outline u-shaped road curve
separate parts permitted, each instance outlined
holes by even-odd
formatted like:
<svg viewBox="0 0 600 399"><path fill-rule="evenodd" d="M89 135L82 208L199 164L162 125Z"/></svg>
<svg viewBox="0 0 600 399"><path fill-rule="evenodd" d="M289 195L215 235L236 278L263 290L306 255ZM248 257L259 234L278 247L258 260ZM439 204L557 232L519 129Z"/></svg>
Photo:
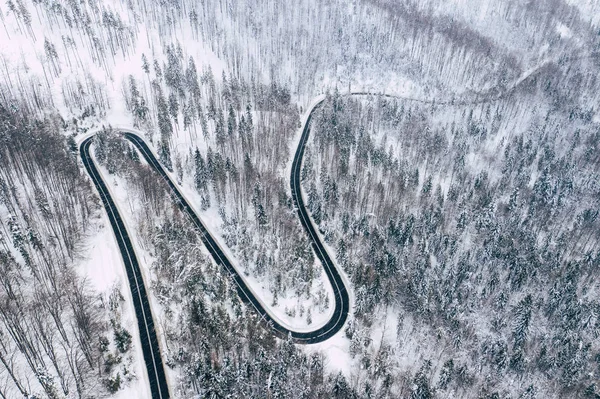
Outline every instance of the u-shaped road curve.
<svg viewBox="0 0 600 399"><path fill-rule="evenodd" d="M335 307L332 317L325 325L313 331L295 331L282 325L270 315L263 303L256 298L243 279L189 204L141 137L131 132L123 132L124 137L134 144L150 165L158 172L168 185L181 210L189 216L199 232L204 243L215 261L226 269L236 284L240 298L254 309L279 338L291 337L295 343L310 344L324 341L336 334L344 325L348 315L350 304L347 289L339 271L326 250L305 207L300 184L300 178L303 154L310 134L310 123L314 112L325 99L314 102L308 114L293 161L290 182L293 202L297 210L300 221L308 236L314 251L321 262L334 291ZM98 191L106 211L120 249L126 269L138 322L143 351L153 398L164 399L170 397L151 312L138 261L123 221L107 188L90 154L91 136L83 141L80 146L80 155L86 169ZM344 95L376 95L384 97L402 99L414 102L461 105L475 104L498 100L512 93L529 77L543 69L547 61L525 73L512 84L503 89L489 91L473 99L453 99L438 101L386 94L354 91ZM583 57L598 57L598 52Z"/></svg>
<svg viewBox="0 0 600 399"><path fill-rule="evenodd" d="M121 132L124 138L131 142L143 156L148 164L158 173L168 186L172 197L182 212L188 215L206 247L216 263L224 267L235 284L241 300L253 308L267 327L277 336L283 339L290 337L297 344L312 344L322 342L330 338L340 330L346 322L350 307L348 291L340 272L328 253L306 209L301 188L301 166L306 144L310 134L310 124L313 113L323 100L314 104L305 122L292 164L290 183L292 199L302 225L307 234L313 249L324 269L333 289L335 306L332 317L322 326L312 331L296 331L282 324L273 317L261 300L257 298L191 206L142 138L136 134L128 131ZM84 139L80 146L80 155L86 170L99 193L111 225L123 259L133 299L144 357L153 398L164 399L169 398L169 391L151 311L138 260L125 225L105 182L102 177L90 153L90 149L94 136Z"/></svg>

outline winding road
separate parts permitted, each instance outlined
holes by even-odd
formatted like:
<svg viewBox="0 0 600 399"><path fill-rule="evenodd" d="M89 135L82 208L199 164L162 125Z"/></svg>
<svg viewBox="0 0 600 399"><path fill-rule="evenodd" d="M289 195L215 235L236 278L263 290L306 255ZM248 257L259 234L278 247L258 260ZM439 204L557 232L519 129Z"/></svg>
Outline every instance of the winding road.
<svg viewBox="0 0 600 399"><path fill-rule="evenodd" d="M283 339L291 337L294 342L301 344L312 344L322 342L332 337L343 327L348 316L350 305L348 292L339 270L327 252L310 216L306 209L302 193L300 176L303 156L310 133L310 125L314 111L320 106L324 98L313 104L307 116L292 164L290 183L292 198L301 223L308 236L312 247L324 269L333 289L335 305L332 317L322 326L312 331L295 331L281 324L272 314L264 303L256 297L245 281L208 230L142 138L134 133L126 131L121 132L139 151L148 163L161 177L167 184L175 201L183 212L187 214L200 234L202 240L216 263L222 265L236 284L238 293L243 302L251 306L270 330L277 336ZM145 362L149 379L152 397L159 399L169 398L169 391L157 337L145 287L137 258L122 218L98 169L90 153L90 148L94 135L85 139L80 146L80 155L84 165L99 194L114 232L125 266L134 304ZM475 93L475 98L463 99L457 98L432 100L385 94L355 91L345 95L376 95L381 97L394 98L423 103L433 103L441 105L462 105L477 104L501 99L511 94L525 81L539 72L554 60L545 60L533 68L525 72L512 84L505 87L492 89L482 93ZM598 57L598 52L583 56Z"/></svg>
<svg viewBox="0 0 600 399"><path fill-rule="evenodd" d="M339 270L325 248L304 203L300 180L302 160L310 133L310 124L313 113L324 100L320 100L314 104L305 122L300 140L292 164L290 183L292 198L301 223L307 234L313 249L324 269L333 289L335 306L332 316L324 325L312 331L296 331L280 323L272 314L267 307L253 292L201 220L142 138L133 132L121 131L122 135L135 146L152 168L158 173L168 186L172 197L183 213L187 214L198 232L203 242L216 263L224 267L231 278L235 282L240 299L254 309L269 330L282 339L289 337L297 344L312 344L322 342L330 338L340 330L346 322L350 307L348 291ZM139 264L124 222L90 152L94 136L84 139L80 146L81 159L101 198L117 241L125 266L134 304L146 367L153 399L169 399L169 391L151 311Z"/></svg>
<svg viewBox="0 0 600 399"><path fill-rule="evenodd" d="M157 399L166 399L170 397L160 350L149 303L138 260L128 233L122 218L117 209L108 189L99 172L90 154L90 146L93 140L93 136L84 140L80 146L80 155L84 165L98 192L107 214L123 259L132 296L134 308L137 318L140 339L148 376L152 398Z"/></svg>

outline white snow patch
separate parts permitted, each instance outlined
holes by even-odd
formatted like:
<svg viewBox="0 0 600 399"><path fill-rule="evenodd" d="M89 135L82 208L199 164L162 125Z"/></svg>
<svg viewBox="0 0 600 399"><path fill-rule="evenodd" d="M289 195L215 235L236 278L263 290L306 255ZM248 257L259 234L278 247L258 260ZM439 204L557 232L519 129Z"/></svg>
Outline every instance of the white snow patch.
<svg viewBox="0 0 600 399"><path fill-rule="evenodd" d="M571 38L572 36L572 32L568 27L561 23L558 23L556 27L557 32L562 36L560 37Z"/></svg>
<svg viewBox="0 0 600 399"><path fill-rule="evenodd" d="M133 354L132 371L138 378L124 384L124 388L116 393L114 398L123 399L128 398L141 399L150 397L149 385L136 318L132 303L131 292L127 282L126 272L111 227L103 209L102 217L93 221L90 230L93 235L88 241L87 256L81 263L80 271L86 276L94 289L106 295L113 286L118 286L125 300L122 304L121 323L131 333L133 340Z"/></svg>

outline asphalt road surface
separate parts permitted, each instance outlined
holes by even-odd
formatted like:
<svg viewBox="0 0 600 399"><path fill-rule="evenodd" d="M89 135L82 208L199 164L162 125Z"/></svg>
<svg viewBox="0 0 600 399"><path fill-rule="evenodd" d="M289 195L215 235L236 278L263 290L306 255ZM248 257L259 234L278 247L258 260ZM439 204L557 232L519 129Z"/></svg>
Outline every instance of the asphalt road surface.
<svg viewBox="0 0 600 399"><path fill-rule="evenodd" d="M315 253L322 265L333 289L335 306L332 317L325 325L312 331L296 331L280 323L267 311L265 306L252 292L224 252L208 230L142 138L136 134L129 132L120 133L136 147L148 163L168 185L172 198L183 212L188 215L203 242L216 263L224 267L237 288L238 293L242 301L253 308L261 318L263 325L278 337L284 339L290 337L297 344L312 344L325 341L337 333L344 326L349 310L349 296L344 282L335 264L327 252L310 216L307 212L301 190L301 166L306 144L310 134L310 123L314 112L322 102L318 102L311 111L304 126L301 138L293 160L290 182L293 202L302 225L307 234ZM90 154L90 146L93 141L93 136L83 141L80 147L80 156L89 175L97 189L106 211L117 241L125 266L134 304L146 366L153 398L162 399L170 398L152 315L137 258L125 226L116 206Z"/></svg>
<svg viewBox="0 0 600 399"><path fill-rule="evenodd" d="M146 291L137 258L128 233L123 221L107 188L95 164L90 155L90 146L93 140L93 136L83 141L80 146L80 155L84 165L97 190L102 201L114 233L123 259L132 296L134 308L136 315L143 354L149 380L152 399L166 399L170 397L163 364L161 357L156 333Z"/></svg>

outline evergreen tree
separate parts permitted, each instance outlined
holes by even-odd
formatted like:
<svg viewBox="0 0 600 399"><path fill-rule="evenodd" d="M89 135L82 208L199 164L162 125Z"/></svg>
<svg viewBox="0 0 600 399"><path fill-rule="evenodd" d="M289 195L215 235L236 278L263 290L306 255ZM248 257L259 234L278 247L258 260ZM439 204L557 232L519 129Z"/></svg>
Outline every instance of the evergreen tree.
<svg viewBox="0 0 600 399"><path fill-rule="evenodd" d="M197 147L194 154L195 168L194 180L196 189L201 193L206 191L207 189L208 174L206 164L204 159L198 149Z"/></svg>

